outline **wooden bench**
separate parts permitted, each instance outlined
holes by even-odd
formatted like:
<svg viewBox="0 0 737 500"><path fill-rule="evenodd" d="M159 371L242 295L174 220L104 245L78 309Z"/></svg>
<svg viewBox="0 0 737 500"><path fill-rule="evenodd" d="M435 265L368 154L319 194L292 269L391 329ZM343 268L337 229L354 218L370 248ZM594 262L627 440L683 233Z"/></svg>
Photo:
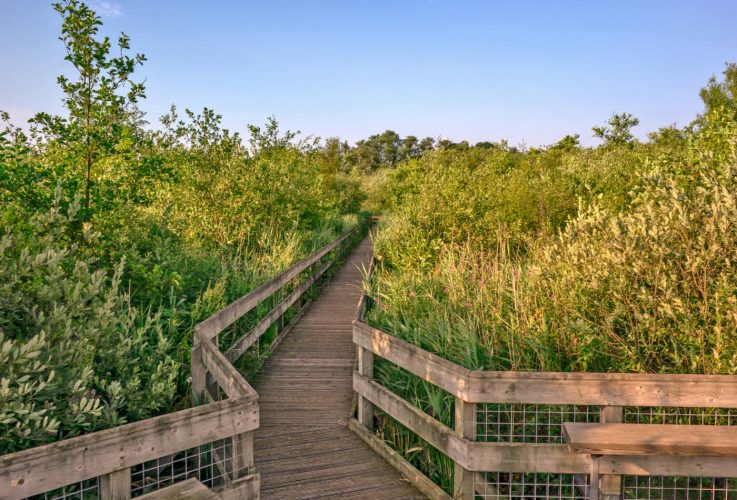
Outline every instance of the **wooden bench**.
<svg viewBox="0 0 737 500"><path fill-rule="evenodd" d="M714 457L737 457L737 427L725 426L655 424L597 423L564 423L563 428L567 445L570 452L591 455L591 484L588 495L592 499L599 499L599 459L608 456L626 456L649 455L673 456Z"/></svg>
<svg viewBox="0 0 737 500"><path fill-rule="evenodd" d="M652 424L599 423L564 423L564 433L569 450L575 453L597 455L676 455L699 456L737 456L737 426L715 426Z"/></svg>
<svg viewBox="0 0 737 500"><path fill-rule="evenodd" d="M210 490L196 479L192 478L144 495L140 497L140 500L173 500L178 499L201 500L217 500L221 497Z"/></svg>

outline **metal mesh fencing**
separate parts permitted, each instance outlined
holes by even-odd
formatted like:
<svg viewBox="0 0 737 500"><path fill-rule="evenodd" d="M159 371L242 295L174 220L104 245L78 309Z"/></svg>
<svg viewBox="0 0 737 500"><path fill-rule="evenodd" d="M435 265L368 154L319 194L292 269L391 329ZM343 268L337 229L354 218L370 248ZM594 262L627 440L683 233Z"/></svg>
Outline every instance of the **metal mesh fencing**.
<svg viewBox="0 0 737 500"><path fill-rule="evenodd" d="M623 480L623 499L648 500L737 500L737 479L706 477L679 477L657 476L625 476Z"/></svg>
<svg viewBox="0 0 737 500"><path fill-rule="evenodd" d="M506 499L510 500L537 499L545 499L584 500L588 499L589 485L589 477L585 474L565 474L521 473L486 472L475 474L474 479L474 487L476 494L476 498L487 499Z"/></svg>
<svg viewBox="0 0 737 500"><path fill-rule="evenodd" d="M492 442L549 443L564 443L563 422L599 422L601 406L561 405L523 404L506 404L488 403L476 405L477 441Z"/></svg>
<svg viewBox="0 0 737 500"><path fill-rule="evenodd" d="M623 413L623 422L628 423L652 424L697 425L721 425L728 426L737 425L737 409L692 408L682 407L625 407Z"/></svg>
<svg viewBox="0 0 737 500"><path fill-rule="evenodd" d="M223 484L232 475L235 464L233 456L233 438L227 438L143 463L131 468L131 495L135 497L164 488L171 485L194 477L209 488ZM238 475L243 474L244 470L237 470Z"/></svg>
<svg viewBox="0 0 737 500"><path fill-rule="evenodd" d="M476 405L477 441L508 443L538 443L561 444L565 442L563 434L563 423L568 422L600 423L602 406L522 404L504 404L488 403ZM588 494L589 478L587 474L565 474L486 472L476 474L474 482L476 498L491 499L586 499ZM622 499L697 500L737 500L737 478L654 476L624 476L622 486ZM642 407L624 407L623 412L623 422L642 424L709 425L737 425L737 409Z"/></svg>
<svg viewBox="0 0 737 500"><path fill-rule="evenodd" d="M131 497L137 497L192 478L196 479L209 488L221 485L234 476L235 462L233 454L233 438L230 437L152 460L131 467ZM62 487L42 494L29 497L30 500L91 500L100 498L99 477ZM248 473L244 468L235 471L239 477Z"/></svg>
<svg viewBox="0 0 737 500"><path fill-rule="evenodd" d="M97 477L91 479L68 485L45 493L28 497L31 500L90 500L99 498L99 482Z"/></svg>

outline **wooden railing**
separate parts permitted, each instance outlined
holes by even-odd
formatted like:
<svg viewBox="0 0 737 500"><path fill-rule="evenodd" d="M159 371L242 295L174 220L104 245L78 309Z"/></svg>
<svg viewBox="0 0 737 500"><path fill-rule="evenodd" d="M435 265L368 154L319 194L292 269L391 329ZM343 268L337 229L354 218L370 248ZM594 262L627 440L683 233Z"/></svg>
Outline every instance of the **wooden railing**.
<svg viewBox="0 0 737 500"><path fill-rule="evenodd" d="M656 418L647 420L643 407L660 411L669 408L689 408L692 416L702 409L721 423L737 425L737 413L717 409L737 409L737 376L648 374L471 371L369 325L364 318L369 299L365 296L360 300L353 326L353 340L357 347L358 367L353 376L353 387L358 396L357 418L350 421L350 427L401 471L430 498L448 498L447 494L374 435L374 410L380 410L452 460L455 465L453 497L473 499L475 495L507 497L485 474L509 473L507 479L523 473L570 474L583 497L622 498L623 476L708 476L722 478L737 478L737 458L712 456L640 455L605 457L583 454L569 450L562 435L557 434L571 413L584 412L589 421L622 422L625 411L640 423L661 422ZM453 428L444 424L374 380L372 366L376 355L444 391L454 398ZM526 407L533 423L517 422L518 436L479 436L477 431L499 425L499 415L508 409L518 413L516 418L523 419ZM502 425L511 430L514 425L505 420ZM737 489L731 489L729 494L737 498ZM590 484L595 471L597 483ZM580 498L573 494L564 498Z"/></svg>
<svg viewBox="0 0 737 500"><path fill-rule="evenodd" d="M365 226L356 227L199 324L195 327L191 364L193 399L205 405L29 449L0 457L0 499L18 499L58 490L57 497L124 499L195 477L203 482L223 498L259 498L260 478L253 464L253 433L259 426L258 395L233 364L273 326L277 325L277 334L272 347L281 341L309 301L306 295ZM286 296L223 353L218 343L218 335L262 303L284 288ZM285 325L284 316L291 307L298 310Z"/></svg>

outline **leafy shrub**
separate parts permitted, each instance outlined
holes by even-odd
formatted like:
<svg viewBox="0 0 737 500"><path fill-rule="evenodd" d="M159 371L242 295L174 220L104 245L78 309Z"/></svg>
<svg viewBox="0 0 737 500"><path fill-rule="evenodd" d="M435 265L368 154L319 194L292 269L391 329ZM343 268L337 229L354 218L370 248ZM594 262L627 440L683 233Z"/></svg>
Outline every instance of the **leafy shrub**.
<svg viewBox="0 0 737 500"><path fill-rule="evenodd" d="M153 415L173 399L178 365L172 355L174 350L156 313L130 307L128 294L120 291L122 262L111 275L96 266L95 249L99 236L86 227L81 242L73 242L69 235L79 208L78 200L66 210L61 209L58 191L52 211L32 216L26 223L10 206L4 213L4 233L0 242L0 409L1 453Z"/></svg>

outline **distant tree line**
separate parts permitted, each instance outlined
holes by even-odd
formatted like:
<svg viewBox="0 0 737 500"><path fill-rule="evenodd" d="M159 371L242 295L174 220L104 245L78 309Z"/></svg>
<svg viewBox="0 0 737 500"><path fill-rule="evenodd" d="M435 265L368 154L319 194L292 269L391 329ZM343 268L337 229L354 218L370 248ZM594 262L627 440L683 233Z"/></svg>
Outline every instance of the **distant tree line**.
<svg viewBox="0 0 737 500"><path fill-rule="evenodd" d="M421 139L413 135L402 137L394 131L388 129L380 134L375 134L358 141L352 146L346 141L336 137L327 138L323 147L325 169L329 172L360 173L370 173L383 168L392 168L406 160L419 158L428 151L437 150L497 149L513 153L518 152L520 148L511 145L505 139L497 142L483 141L472 144L466 140L455 142L449 139L428 137ZM603 141L601 147L610 147L636 143L636 139L631 130L639 124L639 120L630 113L615 114L607 120L605 125L592 127L593 136ZM549 149L568 151L580 147L580 135L567 135L558 142L550 146ZM654 140L660 135L652 133L650 139ZM531 148L532 152L541 148Z"/></svg>

